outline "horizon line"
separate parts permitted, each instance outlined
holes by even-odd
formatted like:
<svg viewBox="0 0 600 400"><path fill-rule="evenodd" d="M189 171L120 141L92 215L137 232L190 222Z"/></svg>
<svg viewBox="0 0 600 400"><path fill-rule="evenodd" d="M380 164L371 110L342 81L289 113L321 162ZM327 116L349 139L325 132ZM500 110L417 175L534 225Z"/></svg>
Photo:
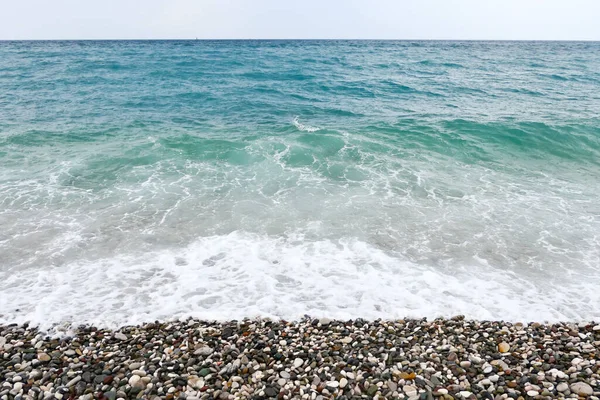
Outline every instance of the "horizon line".
<svg viewBox="0 0 600 400"><path fill-rule="evenodd" d="M371 41L420 42L600 42L600 39L413 39L409 38L405 39L392 39L386 38L382 39L372 38L115 38L73 39L64 38L62 39L0 39L0 42L31 42L86 41Z"/></svg>

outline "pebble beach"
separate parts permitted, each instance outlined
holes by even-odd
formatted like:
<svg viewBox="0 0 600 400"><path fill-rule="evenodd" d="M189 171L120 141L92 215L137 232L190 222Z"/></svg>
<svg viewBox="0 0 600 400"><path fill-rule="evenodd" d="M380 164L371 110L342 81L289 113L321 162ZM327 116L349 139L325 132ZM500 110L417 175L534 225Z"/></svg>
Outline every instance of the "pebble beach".
<svg viewBox="0 0 600 400"><path fill-rule="evenodd" d="M307 318L293 322L262 319L224 322L211 322L192 319L174 322L158 322L112 330L83 326L61 336L49 335L26 325L0 325L0 399L85 399L257 399L268 398L291 399L363 399L392 398L418 400L444 399L509 399L600 398L600 324L589 323L529 324L465 320L462 316L450 319L377 321L356 320L346 321Z"/></svg>

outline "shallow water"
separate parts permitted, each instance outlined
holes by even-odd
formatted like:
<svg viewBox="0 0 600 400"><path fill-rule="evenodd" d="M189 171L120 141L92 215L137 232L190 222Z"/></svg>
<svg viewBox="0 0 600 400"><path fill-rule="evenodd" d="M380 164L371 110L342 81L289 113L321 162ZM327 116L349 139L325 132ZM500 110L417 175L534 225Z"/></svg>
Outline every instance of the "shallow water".
<svg viewBox="0 0 600 400"><path fill-rule="evenodd" d="M540 321L600 319L600 117L600 43L270 41L166 42L0 42L0 322L89 322L112 325L183 316L221 319L260 316L299 318L305 314L343 318L435 317L462 314L472 318Z"/></svg>

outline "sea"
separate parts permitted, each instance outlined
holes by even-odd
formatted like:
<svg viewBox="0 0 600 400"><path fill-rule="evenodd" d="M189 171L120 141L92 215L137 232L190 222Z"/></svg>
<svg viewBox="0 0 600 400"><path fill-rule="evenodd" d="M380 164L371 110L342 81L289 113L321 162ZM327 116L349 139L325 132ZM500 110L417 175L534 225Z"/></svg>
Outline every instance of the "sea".
<svg viewBox="0 0 600 400"><path fill-rule="evenodd" d="M314 41L68 41L0 42L0 324L31 322L42 327L83 324L110 326L193 317L217 321L258 317L295 320L305 316L350 319L434 318L461 315L471 319L539 322L600 320L600 42Z"/></svg>

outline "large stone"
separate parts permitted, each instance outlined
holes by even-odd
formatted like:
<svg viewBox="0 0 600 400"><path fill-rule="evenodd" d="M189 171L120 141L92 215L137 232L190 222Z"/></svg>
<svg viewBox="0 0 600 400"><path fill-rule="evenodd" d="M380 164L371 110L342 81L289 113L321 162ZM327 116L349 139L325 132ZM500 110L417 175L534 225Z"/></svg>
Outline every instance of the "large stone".
<svg viewBox="0 0 600 400"><path fill-rule="evenodd" d="M589 396L593 394L593 390L591 386L588 384L584 382L577 382L570 385L570 388L572 392L577 394L580 395L584 395Z"/></svg>

